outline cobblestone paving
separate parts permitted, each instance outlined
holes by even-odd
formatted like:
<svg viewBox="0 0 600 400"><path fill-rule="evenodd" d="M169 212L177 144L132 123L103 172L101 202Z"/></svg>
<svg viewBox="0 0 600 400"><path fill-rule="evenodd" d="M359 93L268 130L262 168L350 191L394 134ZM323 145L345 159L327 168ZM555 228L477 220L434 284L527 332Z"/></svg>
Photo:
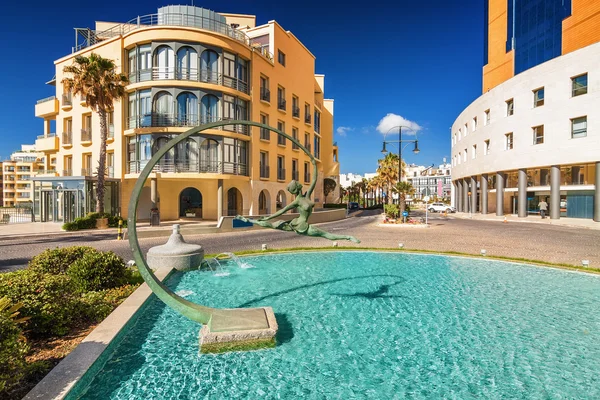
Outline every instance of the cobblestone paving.
<svg viewBox="0 0 600 400"><path fill-rule="evenodd" d="M339 241L339 246L397 248L400 242L407 249L442 251L454 251L478 255L482 248L490 255L532 259L548 262L581 265L581 260L586 259L590 261L590 266L600 268L600 230L515 222L505 224L500 222L468 220L436 215L432 216L429 228L387 227L378 226L381 219L378 215L368 215L320 225L324 229L333 233L354 235L361 240L361 244ZM26 264L30 258L47 248L81 245L89 245L104 251L111 250L128 260L133 257L127 241L117 241L112 234L95 233L64 237L36 237L0 240L0 271L17 269ZM333 245L325 239L305 237L290 233L268 230L259 230L235 233L185 236L186 241L203 245L207 254L234 251L259 249L264 242L272 249L295 247L327 247ZM140 239L141 248L146 252L150 247L166 243L167 237Z"/></svg>

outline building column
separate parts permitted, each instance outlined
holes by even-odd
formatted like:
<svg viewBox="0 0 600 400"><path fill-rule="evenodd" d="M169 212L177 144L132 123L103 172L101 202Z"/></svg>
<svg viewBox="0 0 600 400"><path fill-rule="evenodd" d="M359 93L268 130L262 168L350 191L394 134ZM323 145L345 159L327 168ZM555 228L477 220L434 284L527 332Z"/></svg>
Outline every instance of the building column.
<svg viewBox="0 0 600 400"><path fill-rule="evenodd" d="M158 207L158 195L157 182L157 178L153 178L151 179L150 188L150 194L152 206L153 209Z"/></svg>
<svg viewBox="0 0 600 400"><path fill-rule="evenodd" d="M496 172L496 216L503 216L504 214L503 208L504 200L504 174L501 172Z"/></svg>
<svg viewBox="0 0 600 400"><path fill-rule="evenodd" d="M468 211L469 213L469 183L468 179L465 178L463 181L463 212L467 213Z"/></svg>
<svg viewBox="0 0 600 400"><path fill-rule="evenodd" d="M600 162L596 162L595 167L595 188L594 203L593 220L596 222L600 222Z"/></svg>
<svg viewBox="0 0 600 400"><path fill-rule="evenodd" d="M223 179L218 179L217 203L217 221L221 221L220 220L223 215Z"/></svg>
<svg viewBox="0 0 600 400"><path fill-rule="evenodd" d="M560 167L556 165L551 166L550 187L551 191L550 200L550 219L559 219L560 217Z"/></svg>
<svg viewBox="0 0 600 400"><path fill-rule="evenodd" d="M519 169L518 172L518 217L520 218L527 217L528 213L527 208L527 174L526 169Z"/></svg>
<svg viewBox="0 0 600 400"><path fill-rule="evenodd" d="M462 197L462 180L456 180L456 184L457 188L456 193L456 207L458 212L462 212L463 208Z"/></svg>
<svg viewBox="0 0 600 400"><path fill-rule="evenodd" d="M487 214L488 212L488 175L486 174L482 174L480 178L481 201L481 211L480 209L481 214Z"/></svg>
<svg viewBox="0 0 600 400"><path fill-rule="evenodd" d="M456 203L457 203L456 199L457 193L457 187L456 182L451 182L451 197L450 195L451 202L451 206L452 206L456 207Z"/></svg>
<svg viewBox="0 0 600 400"><path fill-rule="evenodd" d="M470 204L471 212L475 214L477 207L477 186L476 177L472 176L471 179L471 195Z"/></svg>

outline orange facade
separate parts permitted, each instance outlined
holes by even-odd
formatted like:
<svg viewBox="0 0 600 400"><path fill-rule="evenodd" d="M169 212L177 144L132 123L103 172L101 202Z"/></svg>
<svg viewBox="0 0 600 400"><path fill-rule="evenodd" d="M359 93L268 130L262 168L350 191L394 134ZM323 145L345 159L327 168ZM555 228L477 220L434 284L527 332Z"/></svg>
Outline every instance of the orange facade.
<svg viewBox="0 0 600 400"><path fill-rule="evenodd" d="M498 85L514 76L513 59L513 51L506 53L507 27L507 0L489 0L489 20L488 64L483 67L483 93Z"/></svg>
<svg viewBox="0 0 600 400"><path fill-rule="evenodd" d="M600 1L596 0L572 0L572 15L563 21L562 55L579 49L600 41Z"/></svg>

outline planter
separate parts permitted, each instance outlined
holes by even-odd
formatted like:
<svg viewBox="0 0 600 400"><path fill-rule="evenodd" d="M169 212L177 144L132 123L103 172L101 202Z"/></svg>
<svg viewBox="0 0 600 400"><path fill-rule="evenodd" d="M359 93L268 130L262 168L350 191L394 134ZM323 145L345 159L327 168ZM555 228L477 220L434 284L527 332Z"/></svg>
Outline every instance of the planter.
<svg viewBox="0 0 600 400"><path fill-rule="evenodd" d="M96 220L96 228L99 229L107 229L108 227L108 218L100 218Z"/></svg>
<svg viewBox="0 0 600 400"><path fill-rule="evenodd" d="M196 213L185 213L185 216L188 217L196 217Z"/></svg>

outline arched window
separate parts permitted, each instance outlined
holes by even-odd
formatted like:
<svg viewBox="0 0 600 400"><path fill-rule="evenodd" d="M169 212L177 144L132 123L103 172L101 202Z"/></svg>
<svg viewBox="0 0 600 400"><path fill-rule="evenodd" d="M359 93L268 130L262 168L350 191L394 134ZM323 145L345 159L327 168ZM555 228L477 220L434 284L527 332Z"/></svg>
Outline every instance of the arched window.
<svg viewBox="0 0 600 400"><path fill-rule="evenodd" d="M218 65L219 55L215 51L211 50L205 50L201 56L201 73L200 80L204 82L217 84L219 71Z"/></svg>
<svg viewBox="0 0 600 400"><path fill-rule="evenodd" d="M179 49L177 53L177 79L184 80L198 80L198 55L196 51L190 47L186 46Z"/></svg>
<svg viewBox="0 0 600 400"><path fill-rule="evenodd" d="M152 126L170 126L174 125L174 104L172 95L170 93L162 91L157 94L154 99L153 111Z"/></svg>
<svg viewBox="0 0 600 400"><path fill-rule="evenodd" d="M155 50L154 57L154 75L153 79L174 79L175 62L174 51L170 47L166 46L160 46Z"/></svg>
<svg viewBox="0 0 600 400"><path fill-rule="evenodd" d="M174 170L175 149L171 148L161 159L159 162L160 171L164 172L173 172ZM159 137L155 143L155 152L166 145L171 138L165 137Z"/></svg>
<svg viewBox="0 0 600 400"><path fill-rule="evenodd" d="M259 195L258 202L258 206L259 210L258 211L260 215L269 214L270 212L270 195L268 191L264 190L262 190Z"/></svg>
<svg viewBox="0 0 600 400"><path fill-rule="evenodd" d="M177 167L178 171L185 172L198 172L198 145L196 140L192 138L188 138L185 142L181 142L177 145L176 160Z"/></svg>
<svg viewBox="0 0 600 400"><path fill-rule="evenodd" d="M214 122L219 120L219 105L218 107L219 100L216 96L212 95L206 95L202 97L201 108L201 122L203 123Z"/></svg>
<svg viewBox="0 0 600 400"><path fill-rule="evenodd" d="M221 159L220 148L219 143L215 140L211 139L207 139L201 144L200 159L200 172L205 172L216 173L220 172L220 163Z"/></svg>
<svg viewBox="0 0 600 400"><path fill-rule="evenodd" d="M276 200L276 211L278 211L284 207L286 206L286 196L284 191L282 190L281 190L277 193Z"/></svg>
<svg viewBox="0 0 600 400"><path fill-rule="evenodd" d="M178 95L177 100L177 121L180 126L196 126L198 123L198 103L197 98L193 93L185 92Z"/></svg>

